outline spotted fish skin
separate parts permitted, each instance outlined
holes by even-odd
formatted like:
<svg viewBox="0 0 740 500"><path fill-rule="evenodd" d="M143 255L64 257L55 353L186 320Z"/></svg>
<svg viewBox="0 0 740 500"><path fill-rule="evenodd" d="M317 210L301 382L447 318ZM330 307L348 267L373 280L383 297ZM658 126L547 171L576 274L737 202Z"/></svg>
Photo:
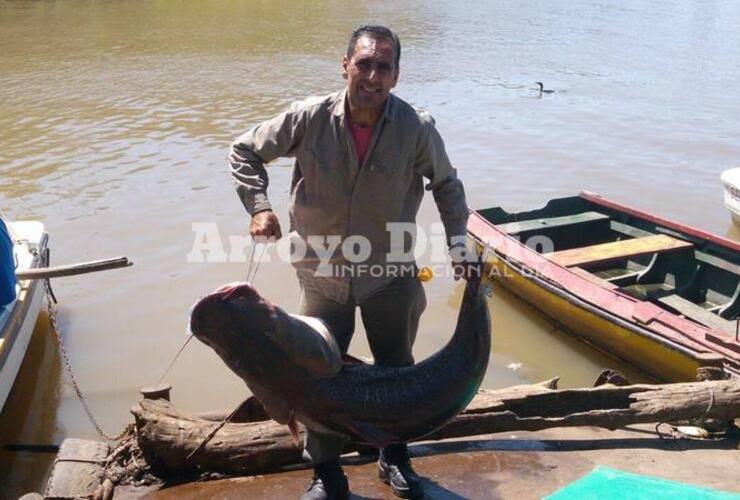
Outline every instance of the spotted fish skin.
<svg viewBox="0 0 740 500"><path fill-rule="evenodd" d="M478 280L467 281L454 333L447 345L435 354L413 366L393 368L357 363L338 363L339 351L330 335L298 325L293 317L261 296L250 284L240 284L220 289L198 302L191 315L191 330L197 338L213 348L222 359L247 385L264 406L271 418L287 424L293 416L311 429L343 435L356 442L380 447L421 438L442 426L463 410L474 396L484 377L490 355L491 329L487 303ZM305 356L320 353L321 358L308 360Z"/></svg>

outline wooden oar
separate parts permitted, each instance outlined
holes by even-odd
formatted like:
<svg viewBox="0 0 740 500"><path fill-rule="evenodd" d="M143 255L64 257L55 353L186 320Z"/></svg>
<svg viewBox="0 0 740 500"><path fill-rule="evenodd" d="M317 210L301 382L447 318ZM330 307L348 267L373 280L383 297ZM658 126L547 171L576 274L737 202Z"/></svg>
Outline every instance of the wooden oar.
<svg viewBox="0 0 740 500"><path fill-rule="evenodd" d="M16 272L16 277L18 280L41 279L53 278L77 275L107 270L126 267L133 265L126 257L115 257L117 258L106 259L67 265L30 269Z"/></svg>

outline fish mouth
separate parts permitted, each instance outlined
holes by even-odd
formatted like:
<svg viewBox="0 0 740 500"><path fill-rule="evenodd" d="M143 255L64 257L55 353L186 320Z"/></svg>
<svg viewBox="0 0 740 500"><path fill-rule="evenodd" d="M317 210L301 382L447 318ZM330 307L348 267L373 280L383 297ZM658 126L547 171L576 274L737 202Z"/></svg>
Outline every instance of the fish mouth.
<svg viewBox="0 0 740 500"><path fill-rule="evenodd" d="M260 302L267 303L267 300L262 297L257 291L254 286L247 282L232 282L219 287L209 294L206 298L213 300L213 299L227 302L236 300L256 303Z"/></svg>
<svg viewBox="0 0 740 500"><path fill-rule="evenodd" d="M199 300L191 309L189 327L189 332L198 336L206 335L208 325L217 325L224 327L229 317L241 322L248 318L264 328L270 327L275 314L275 306L267 299L261 296L252 284L245 282L233 282L218 287L212 292Z"/></svg>

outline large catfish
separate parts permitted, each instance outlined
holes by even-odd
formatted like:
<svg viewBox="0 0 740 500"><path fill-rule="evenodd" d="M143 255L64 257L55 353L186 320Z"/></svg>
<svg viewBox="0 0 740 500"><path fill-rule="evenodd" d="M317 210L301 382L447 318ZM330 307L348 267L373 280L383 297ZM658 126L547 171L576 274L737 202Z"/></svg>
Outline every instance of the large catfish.
<svg viewBox="0 0 740 500"><path fill-rule="evenodd" d="M413 366L392 368L356 363L343 363L337 344L324 325L315 319L292 315L273 305L248 284L241 283L223 286L198 302L192 311L190 328L197 338L214 349L222 359L248 386L272 418L293 428L296 419L314 430L344 435L354 441L379 447L420 438L439 428L463 410L476 393L487 367L491 342L489 313L479 280L467 282L454 336L445 347L429 358Z"/></svg>

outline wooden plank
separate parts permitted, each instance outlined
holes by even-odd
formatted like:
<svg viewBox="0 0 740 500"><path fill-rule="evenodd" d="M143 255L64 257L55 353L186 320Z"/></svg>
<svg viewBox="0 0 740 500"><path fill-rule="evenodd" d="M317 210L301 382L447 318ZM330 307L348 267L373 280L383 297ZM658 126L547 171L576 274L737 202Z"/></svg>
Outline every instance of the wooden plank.
<svg viewBox="0 0 740 500"><path fill-rule="evenodd" d="M106 259L75 264L51 267L29 269L16 272L16 277L18 280L39 279L43 279L77 275L131 266L133 264L125 257L115 257L117 258Z"/></svg>
<svg viewBox="0 0 740 500"><path fill-rule="evenodd" d="M736 326L734 322L728 321L692 302L678 295L673 294L657 299L662 303L667 305L678 311L685 316L718 331L729 334L734 335Z"/></svg>
<svg viewBox="0 0 740 500"><path fill-rule="evenodd" d="M700 262L720 269L736 275L740 276L740 266L723 258L700 250L695 250L695 259ZM650 236L654 234L637 228L632 226L615 221L611 221L610 226L612 230L635 238L640 237Z"/></svg>
<svg viewBox="0 0 740 500"><path fill-rule="evenodd" d="M701 262L718 268L733 274L740 276L740 266L731 262L716 256L710 254L705 252L697 251L695 255L697 260Z"/></svg>
<svg viewBox="0 0 740 500"><path fill-rule="evenodd" d="M101 483L104 463L110 449L106 443L87 440L67 438L63 441L51 472L45 493L45 498L54 499L91 498L98 487Z"/></svg>
<svg viewBox="0 0 740 500"><path fill-rule="evenodd" d="M740 354L740 341L738 341L738 337L730 337L723 335L718 336L711 333L706 333L706 339L727 349L734 351L735 353Z"/></svg>
<svg viewBox="0 0 740 500"><path fill-rule="evenodd" d="M510 235L515 235L524 232L583 224L610 219L607 215L592 211L573 215L514 222L499 224L494 227Z"/></svg>
<svg viewBox="0 0 740 500"><path fill-rule="evenodd" d="M566 267L600 263L621 259L630 258L660 252L665 252L691 248L693 244L665 235L652 236L606 243L545 254L551 261Z"/></svg>
<svg viewBox="0 0 740 500"><path fill-rule="evenodd" d="M621 223L617 221L610 221L610 228L615 231L635 238L642 237L651 236L655 234L635 227L627 224Z"/></svg>

